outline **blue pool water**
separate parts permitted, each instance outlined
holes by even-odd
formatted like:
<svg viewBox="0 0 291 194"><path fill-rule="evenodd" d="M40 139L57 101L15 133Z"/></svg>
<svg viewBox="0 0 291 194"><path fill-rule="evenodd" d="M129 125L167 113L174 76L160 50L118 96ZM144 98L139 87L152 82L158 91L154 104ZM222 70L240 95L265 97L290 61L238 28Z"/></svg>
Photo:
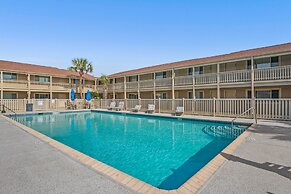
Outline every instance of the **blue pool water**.
<svg viewBox="0 0 291 194"><path fill-rule="evenodd" d="M246 126L235 126L236 131L231 130L230 124L226 123L158 117L115 113L92 111L86 112L62 113L53 114L33 115L19 115L15 119L19 122L77 150L152 185L162 189L176 189L186 181L229 144L241 133L248 127Z"/></svg>

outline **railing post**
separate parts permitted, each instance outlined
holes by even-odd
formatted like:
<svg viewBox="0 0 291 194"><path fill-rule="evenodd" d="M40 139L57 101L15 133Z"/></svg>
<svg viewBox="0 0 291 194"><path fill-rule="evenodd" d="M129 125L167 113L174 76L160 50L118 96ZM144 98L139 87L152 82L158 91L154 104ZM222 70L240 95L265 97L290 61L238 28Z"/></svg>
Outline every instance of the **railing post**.
<svg viewBox="0 0 291 194"><path fill-rule="evenodd" d="M125 110L127 110L127 103L128 103L127 99L123 99L125 100Z"/></svg>
<svg viewBox="0 0 291 194"><path fill-rule="evenodd" d="M183 98L182 101L182 108L183 106L185 110L185 98Z"/></svg>
<svg viewBox="0 0 291 194"><path fill-rule="evenodd" d="M214 96L213 101L213 115L215 118L216 114L216 100Z"/></svg>
<svg viewBox="0 0 291 194"><path fill-rule="evenodd" d="M158 98L158 110L160 114L160 98Z"/></svg>
<svg viewBox="0 0 291 194"><path fill-rule="evenodd" d="M100 98L100 107L102 110L102 98Z"/></svg>

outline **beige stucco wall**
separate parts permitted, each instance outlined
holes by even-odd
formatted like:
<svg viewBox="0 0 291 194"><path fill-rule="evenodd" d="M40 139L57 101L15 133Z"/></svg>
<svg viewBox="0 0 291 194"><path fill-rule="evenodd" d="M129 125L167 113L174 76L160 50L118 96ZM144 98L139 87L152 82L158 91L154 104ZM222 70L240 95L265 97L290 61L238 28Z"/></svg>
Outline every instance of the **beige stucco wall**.
<svg viewBox="0 0 291 194"><path fill-rule="evenodd" d="M52 98L55 99L68 99L69 97L69 93L53 93L53 94Z"/></svg>
<svg viewBox="0 0 291 194"><path fill-rule="evenodd" d="M140 75L140 80L148 80L153 79L153 73L149 73L151 74L144 74Z"/></svg>
<svg viewBox="0 0 291 194"><path fill-rule="evenodd" d="M188 69L190 68L187 68L183 69L179 69L175 70L175 76L187 76L188 74Z"/></svg>
<svg viewBox="0 0 291 194"><path fill-rule="evenodd" d="M153 92L141 92L140 95L141 99L152 99L153 97Z"/></svg>
<svg viewBox="0 0 291 194"><path fill-rule="evenodd" d="M53 83L69 83L69 79L67 78L65 78L53 77L52 80Z"/></svg>
<svg viewBox="0 0 291 194"><path fill-rule="evenodd" d="M243 70L247 68L246 63L248 62L244 61L237 61L239 62L235 62L220 64L220 72L231 71L239 70Z"/></svg>

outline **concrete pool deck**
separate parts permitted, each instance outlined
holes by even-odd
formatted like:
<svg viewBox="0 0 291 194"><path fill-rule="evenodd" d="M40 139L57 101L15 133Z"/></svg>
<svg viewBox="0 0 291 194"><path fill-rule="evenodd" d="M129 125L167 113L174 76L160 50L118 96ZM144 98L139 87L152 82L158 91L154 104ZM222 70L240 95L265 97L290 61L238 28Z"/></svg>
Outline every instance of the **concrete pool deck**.
<svg viewBox="0 0 291 194"><path fill-rule="evenodd" d="M0 193L105 193L122 193L126 194L133 193L132 191L102 175L101 175L69 157L48 144L31 135L0 117Z"/></svg>
<svg viewBox="0 0 291 194"><path fill-rule="evenodd" d="M0 163L0 193L29 192L34 192L39 193L39 191L57 193L65 192L86 193L130 193L132 191L118 184L107 177L99 174L58 151L49 145L26 133L19 128L0 118L0 152L1 156ZM285 193L291 190L290 174L291 148L291 122L265 121L259 121L258 125L251 130L249 135L233 153L221 153L221 156L226 160L202 187L197 192L204 193ZM187 117L201 119L213 119L214 117L186 116ZM28 169L29 173L14 173L23 169ZM229 121L231 118L214 118L215 119ZM36 166L30 164L30 163L40 160ZM185 188L183 193L192 193ZM74 168L73 172L65 170ZM250 121L242 119L238 122ZM54 179L57 175L61 178ZM83 183L84 179L88 182ZM29 174L28 178L24 178ZM24 160L24 167L22 164Z"/></svg>

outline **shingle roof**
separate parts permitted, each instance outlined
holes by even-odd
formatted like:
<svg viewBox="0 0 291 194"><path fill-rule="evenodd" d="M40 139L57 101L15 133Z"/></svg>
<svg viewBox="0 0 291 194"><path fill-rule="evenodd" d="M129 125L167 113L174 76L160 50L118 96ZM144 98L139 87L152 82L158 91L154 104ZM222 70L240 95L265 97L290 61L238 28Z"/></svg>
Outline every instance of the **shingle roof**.
<svg viewBox="0 0 291 194"><path fill-rule="evenodd" d="M234 60L248 57L265 55L278 53L291 51L291 43L287 43L283 44L271 46L253 49L245 50L237 52L232 52L232 53L214 56L194 59L176 62L163 64L152 66L137 69L126 71L121 72L110 75L110 77L124 76L127 75L143 73L158 71L165 69L177 68L180 67L204 64L211 63L221 62L230 60Z"/></svg>
<svg viewBox="0 0 291 194"><path fill-rule="evenodd" d="M77 77L80 75L76 72L71 71L54 67L43 66L31 64L15 62L0 60L0 70L4 70L17 71L27 73L31 73L42 74L53 75L66 76L71 77L69 76ZM84 75L84 78L89 79L95 79L95 77L91 75Z"/></svg>

